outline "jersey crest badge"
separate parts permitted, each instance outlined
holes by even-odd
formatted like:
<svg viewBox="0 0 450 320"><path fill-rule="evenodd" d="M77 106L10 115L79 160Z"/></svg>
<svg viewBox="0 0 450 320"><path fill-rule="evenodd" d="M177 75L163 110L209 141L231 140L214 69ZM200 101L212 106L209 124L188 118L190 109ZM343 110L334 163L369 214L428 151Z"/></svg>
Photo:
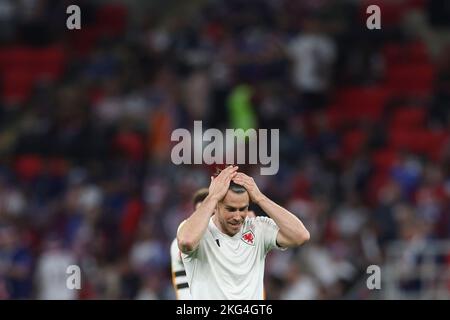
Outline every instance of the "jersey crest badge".
<svg viewBox="0 0 450 320"><path fill-rule="evenodd" d="M250 230L242 234L242 240L249 245L250 245L254 246L254 242L255 238L254 233Z"/></svg>

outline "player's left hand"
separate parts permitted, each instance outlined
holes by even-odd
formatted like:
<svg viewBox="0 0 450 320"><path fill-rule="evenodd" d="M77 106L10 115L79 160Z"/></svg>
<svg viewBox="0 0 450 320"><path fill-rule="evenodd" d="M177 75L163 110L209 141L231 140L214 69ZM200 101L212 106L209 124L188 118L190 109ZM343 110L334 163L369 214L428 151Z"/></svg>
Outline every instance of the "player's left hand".
<svg viewBox="0 0 450 320"><path fill-rule="evenodd" d="M255 182L253 178L241 172L239 172L233 177L232 181L244 187L247 191L252 201L258 204L261 200L265 198L264 194L260 191Z"/></svg>

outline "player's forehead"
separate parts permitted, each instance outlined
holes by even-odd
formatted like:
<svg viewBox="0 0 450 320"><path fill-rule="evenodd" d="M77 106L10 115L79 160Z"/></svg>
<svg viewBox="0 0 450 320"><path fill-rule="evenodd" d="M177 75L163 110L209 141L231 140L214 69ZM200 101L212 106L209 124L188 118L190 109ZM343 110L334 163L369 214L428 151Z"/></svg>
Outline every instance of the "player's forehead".
<svg viewBox="0 0 450 320"><path fill-rule="evenodd" d="M249 205L249 196L247 192L239 193L234 192L230 190L229 190L224 198L222 202L224 206L229 206L237 208L241 208Z"/></svg>

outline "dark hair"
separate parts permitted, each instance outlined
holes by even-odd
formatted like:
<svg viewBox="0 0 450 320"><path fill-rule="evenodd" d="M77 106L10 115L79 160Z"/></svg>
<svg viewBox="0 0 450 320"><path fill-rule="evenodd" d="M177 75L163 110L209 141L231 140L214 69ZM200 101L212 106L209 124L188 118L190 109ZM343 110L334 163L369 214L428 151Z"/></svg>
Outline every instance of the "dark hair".
<svg viewBox="0 0 450 320"><path fill-rule="evenodd" d="M231 190L236 193L240 194L246 192L247 190L242 186L233 182L234 181L231 181L229 186L229 190Z"/></svg>
<svg viewBox="0 0 450 320"><path fill-rule="evenodd" d="M194 209L196 205L201 202L208 196L209 192L208 188L202 188L198 190L197 190L193 196L192 201L193 201Z"/></svg>

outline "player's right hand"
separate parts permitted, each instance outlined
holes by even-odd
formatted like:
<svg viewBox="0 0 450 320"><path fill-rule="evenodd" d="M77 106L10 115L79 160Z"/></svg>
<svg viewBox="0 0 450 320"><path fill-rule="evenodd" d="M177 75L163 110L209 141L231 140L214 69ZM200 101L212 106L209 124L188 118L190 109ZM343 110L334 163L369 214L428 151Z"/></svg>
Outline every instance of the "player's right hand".
<svg viewBox="0 0 450 320"><path fill-rule="evenodd" d="M217 201L219 201L223 199L228 191L231 180L235 177L239 166L230 165L220 172L217 177L211 177L211 182L209 188L209 196Z"/></svg>

